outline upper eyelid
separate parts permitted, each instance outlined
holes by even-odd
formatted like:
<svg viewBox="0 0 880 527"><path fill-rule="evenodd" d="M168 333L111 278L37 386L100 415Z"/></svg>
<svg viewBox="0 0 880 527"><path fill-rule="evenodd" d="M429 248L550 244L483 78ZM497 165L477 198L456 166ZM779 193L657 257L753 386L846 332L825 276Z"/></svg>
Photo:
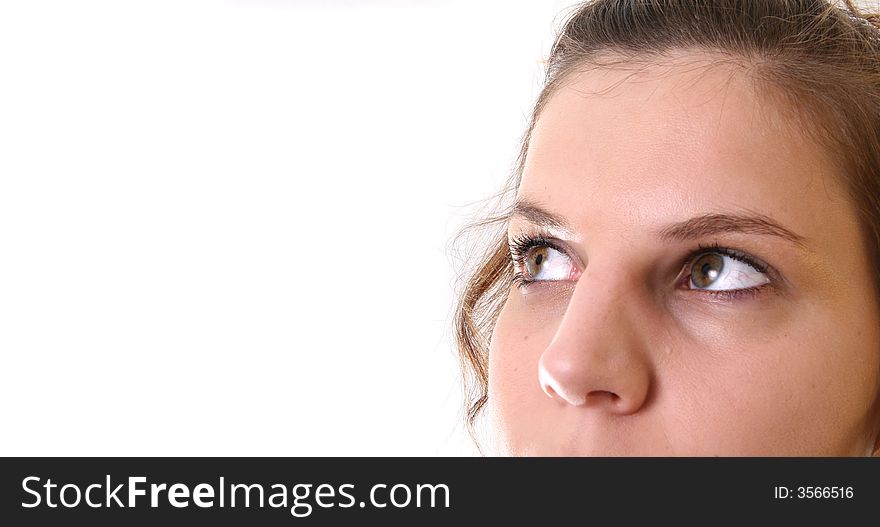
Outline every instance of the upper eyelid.
<svg viewBox="0 0 880 527"><path fill-rule="evenodd" d="M580 266L580 261L576 255L572 255L572 251L568 248L564 242L553 237L540 234L537 235L525 234L520 235L509 239L509 245L511 256L515 259L521 259L527 250L536 247L548 247L560 252L570 259L576 265Z"/></svg>
<svg viewBox="0 0 880 527"><path fill-rule="evenodd" d="M690 268L696 260L701 255L714 252L726 256L746 265L765 275L774 283L783 282L782 276L772 265L748 252L716 244L709 246L700 246L700 248L691 252L685 260L683 272L689 272Z"/></svg>

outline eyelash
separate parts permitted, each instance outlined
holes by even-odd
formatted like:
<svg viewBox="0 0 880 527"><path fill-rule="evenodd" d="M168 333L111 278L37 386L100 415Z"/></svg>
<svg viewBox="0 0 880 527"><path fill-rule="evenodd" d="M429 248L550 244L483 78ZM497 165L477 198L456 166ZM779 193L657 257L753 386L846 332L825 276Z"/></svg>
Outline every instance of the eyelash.
<svg viewBox="0 0 880 527"><path fill-rule="evenodd" d="M722 246L715 242L709 245L700 244L684 258L682 269L689 269L697 258L707 253L715 253L724 255L747 264L760 272L768 275L771 279L768 283L753 287L731 290L715 290L689 289L723 299L735 299L745 297L754 297L761 293L765 288L773 284L773 270L766 264L742 252ZM510 255L515 269L522 269L528 251L536 247L548 247L565 254L569 253L553 240L542 235L521 235L510 241ZM518 270L514 274L512 281L513 285L522 289L537 281L526 278L522 271ZM689 283L691 278L689 273L683 278Z"/></svg>

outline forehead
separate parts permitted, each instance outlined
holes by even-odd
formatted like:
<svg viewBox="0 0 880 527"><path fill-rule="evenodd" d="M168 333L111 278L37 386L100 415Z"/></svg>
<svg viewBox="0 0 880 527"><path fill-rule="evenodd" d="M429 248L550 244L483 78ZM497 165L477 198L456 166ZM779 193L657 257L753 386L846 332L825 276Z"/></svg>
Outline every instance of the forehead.
<svg viewBox="0 0 880 527"><path fill-rule="evenodd" d="M679 221L697 213L724 210L749 210L762 213L810 234L830 215L848 210L844 189L839 185L834 166L823 150L796 130L782 113L765 99L743 67L711 54L683 54L666 62L594 69L575 74L549 98L532 132L519 194L567 217L574 225L585 224L607 232L643 225Z"/></svg>

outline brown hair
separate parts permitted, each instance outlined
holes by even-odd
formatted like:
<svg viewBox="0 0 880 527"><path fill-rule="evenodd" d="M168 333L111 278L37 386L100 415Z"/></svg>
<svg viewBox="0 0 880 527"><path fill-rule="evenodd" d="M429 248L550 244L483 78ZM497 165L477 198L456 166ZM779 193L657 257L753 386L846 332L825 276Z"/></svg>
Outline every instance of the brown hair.
<svg viewBox="0 0 880 527"><path fill-rule="evenodd" d="M488 400L488 352L492 331L511 286L512 266L505 230L509 212L502 203L518 189L532 130L550 96L577 71L623 63L648 63L670 50L693 49L715 52L742 65L765 95L793 118L792 123L832 154L860 216L867 250L873 261L875 276L880 277L880 30L880 15L864 13L849 0L832 4L824 0L599 0L580 3L565 20L547 59L543 88L538 95L506 188L499 195L501 206L494 215L470 225L464 232L495 226L491 242L476 267L466 277L455 312L455 334L465 383L468 430L478 446L474 423Z"/></svg>

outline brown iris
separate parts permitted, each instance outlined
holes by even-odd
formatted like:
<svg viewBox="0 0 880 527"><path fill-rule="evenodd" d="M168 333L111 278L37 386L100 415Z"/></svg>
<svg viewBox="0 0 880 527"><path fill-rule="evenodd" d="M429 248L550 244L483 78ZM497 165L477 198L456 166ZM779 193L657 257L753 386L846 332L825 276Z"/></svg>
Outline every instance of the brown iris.
<svg viewBox="0 0 880 527"><path fill-rule="evenodd" d="M537 276L540 272L542 264L546 261L549 249L548 247L534 247L528 254L525 260L526 270L527 274L531 277Z"/></svg>
<svg viewBox="0 0 880 527"><path fill-rule="evenodd" d="M709 287L720 275L724 266L722 256L716 253L707 253L697 259L691 266L691 277L692 283L698 287Z"/></svg>

